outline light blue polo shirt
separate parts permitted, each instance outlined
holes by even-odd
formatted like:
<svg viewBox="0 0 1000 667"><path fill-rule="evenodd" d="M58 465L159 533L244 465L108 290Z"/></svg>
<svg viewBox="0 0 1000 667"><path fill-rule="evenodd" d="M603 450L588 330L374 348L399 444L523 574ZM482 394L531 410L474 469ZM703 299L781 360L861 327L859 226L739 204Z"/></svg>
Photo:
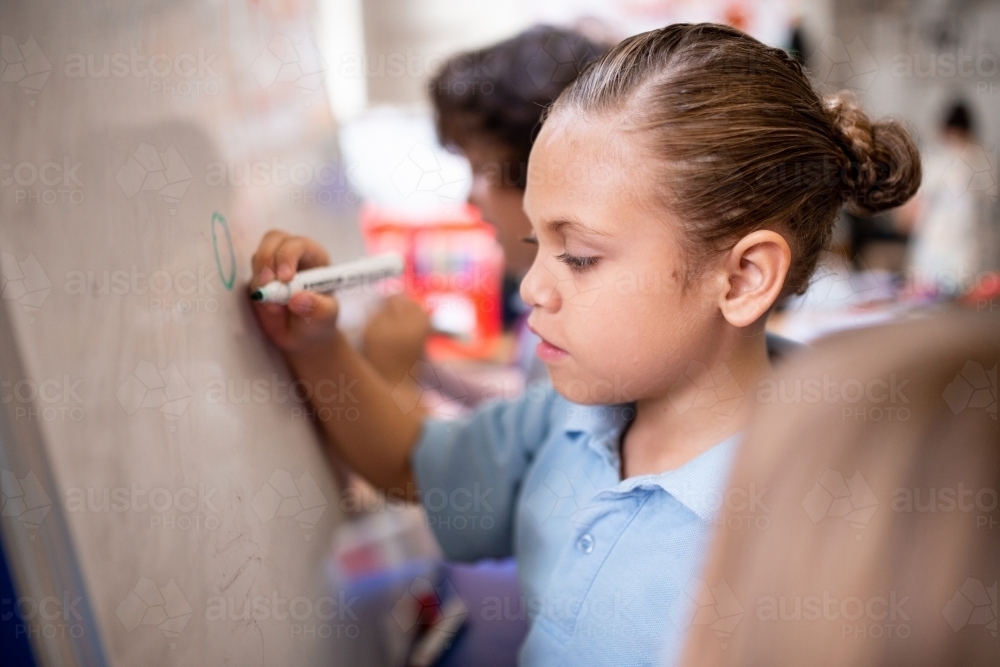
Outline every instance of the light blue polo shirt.
<svg viewBox="0 0 1000 667"><path fill-rule="evenodd" d="M606 665L672 665L679 660L685 629L682 592L698 579L740 435L731 437L675 470L620 480L618 442L622 430L635 414L633 405L581 406L565 400L546 381L531 385L519 401L487 403L459 421L426 420L412 456L413 469L430 524L446 556L454 561L516 555L523 599L498 601L502 618L527 617L531 627L519 654L523 667Z"/></svg>

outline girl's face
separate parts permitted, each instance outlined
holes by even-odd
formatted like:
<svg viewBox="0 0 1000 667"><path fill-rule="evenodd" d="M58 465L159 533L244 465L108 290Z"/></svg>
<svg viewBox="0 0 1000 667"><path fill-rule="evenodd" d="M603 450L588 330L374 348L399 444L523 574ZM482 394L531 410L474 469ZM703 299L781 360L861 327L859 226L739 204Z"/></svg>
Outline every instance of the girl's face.
<svg viewBox="0 0 1000 667"><path fill-rule="evenodd" d="M726 323L718 307L719 280L710 271L684 285L686 264L679 242L679 224L654 200L650 160L635 137L621 131L615 119L588 118L563 112L547 119L531 152L524 206L538 244L537 254L520 287L523 300L533 308L527 324L544 339L537 352L548 368L555 388L570 401L587 404L617 403L665 395L694 360L708 363L712 353L711 340L717 340Z"/></svg>

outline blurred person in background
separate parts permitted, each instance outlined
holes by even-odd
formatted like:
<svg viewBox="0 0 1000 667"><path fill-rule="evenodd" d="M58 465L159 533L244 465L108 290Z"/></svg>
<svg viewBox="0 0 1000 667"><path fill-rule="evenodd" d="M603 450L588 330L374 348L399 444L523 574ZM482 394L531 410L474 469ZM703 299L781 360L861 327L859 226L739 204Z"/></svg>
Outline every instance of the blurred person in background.
<svg viewBox="0 0 1000 667"><path fill-rule="evenodd" d="M504 329L512 334L512 346L501 353L500 362L517 366L527 382L546 378L546 371L533 352L540 340L525 327L528 310L518 294L521 279L530 267L537 247L522 240L531 234L531 225L521 206L526 182L528 157L544 111L587 65L605 52L610 46L572 30L538 25L495 45L454 55L444 63L428 84L441 144L467 157L474 177L468 201L478 208L484 220L494 226L505 256L505 275L502 292ZM403 296L392 297L368 323L364 338L366 356L383 376L399 382L420 358L430 326L420 306ZM465 377L460 391L474 400L477 396L470 379Z"/></svg>
<svg viewBox="0 0 1000 667"><path fill-rule="evenodd" d="M950 105L943 119L938 144L925 153L924 180L920 190L912 202L898 211L898 220L911 234L908 262L911 287L918 294L949 297L958 295L973 287L978 273L984 270L992 259L991 208L987 193L991 178L989 161L982 147L976 143L974 121L967 105L959 100Z"/></svg>
<svg viewBox="0 0 1000 667"><path fill-rule="evenodd" d="M695 612L683 663L689 667L750 666L922 667L997 666L997 581L1000 576L997 493L1000 488L1000 436L997 419L997 361L1000 356L1000 316L962 312L920 322L852 332L827 339L776 378L761 383L757 398L762 404L743 447L726 498L736 490L757 489L763 521L736 526L734 506L719 520L706 573L689 591ZM810 398L809 387L823 381L823 399Z"/></svg>

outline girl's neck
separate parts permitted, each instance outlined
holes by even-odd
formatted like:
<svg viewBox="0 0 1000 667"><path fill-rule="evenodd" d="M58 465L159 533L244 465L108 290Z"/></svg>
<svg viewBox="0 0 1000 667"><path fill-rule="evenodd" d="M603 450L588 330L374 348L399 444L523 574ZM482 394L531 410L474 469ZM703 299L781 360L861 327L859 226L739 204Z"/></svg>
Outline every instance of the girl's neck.
<svg viewBox="0 0 1000 667"><path fill-rule="evenodd" d="M731 339L718 347L719 353L706 361L692 363L681 378L662 394L636 400L636 417L622 437L622 478L659 473L679 467L722 441L744 429L748 418L758 382L771 371L763 329L760 334L748 337L737 332Z"/></svg>

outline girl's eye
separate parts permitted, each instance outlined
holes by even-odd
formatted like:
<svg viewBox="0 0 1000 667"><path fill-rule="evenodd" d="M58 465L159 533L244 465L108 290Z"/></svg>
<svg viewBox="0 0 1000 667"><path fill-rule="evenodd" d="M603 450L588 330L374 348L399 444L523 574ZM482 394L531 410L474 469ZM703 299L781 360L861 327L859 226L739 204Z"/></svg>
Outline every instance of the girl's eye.
<svg viewBox="0 0 1000 667"><path fill-rule="evenodd" d="M556 256L556 259L568 265L574 271L581 272L593 266L598 262L599 258L595 256L582 257L570 255L564 251L562 254Z"/></svg>
<svg viewBox="0 0 1000 667"><path fill-rule="evenodd" d="M538 239L534 235L530 235L522 238L521 240L526 243L534 245L538 245Z"/></svg>

